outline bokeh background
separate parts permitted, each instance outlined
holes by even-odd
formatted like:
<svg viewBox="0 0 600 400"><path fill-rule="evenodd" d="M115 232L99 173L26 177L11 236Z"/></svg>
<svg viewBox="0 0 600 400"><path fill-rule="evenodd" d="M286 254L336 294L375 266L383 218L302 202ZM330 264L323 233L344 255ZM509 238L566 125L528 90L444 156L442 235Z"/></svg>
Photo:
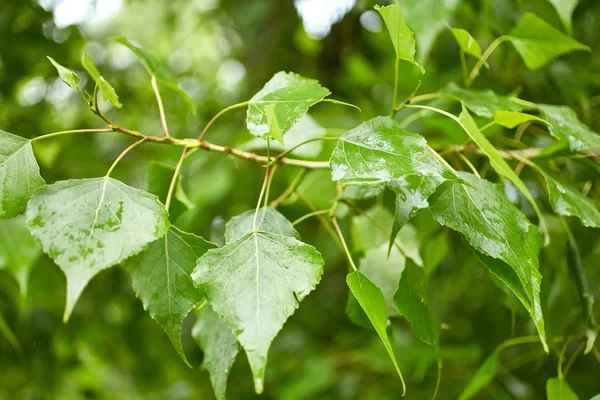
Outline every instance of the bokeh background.
<svg viewBox="0 0 600 400"><path fill-rule="evenodd" d="M88 52L119 94L123 109L103 108L119 125L160 136L160 123L148 75L128 49L107 39L118 34L159 53L198 107L196 116L173 91L161 90L172 136L195 137L214 113L231 104L249 99L277 70L293 71L318 80L332 91L334 98L358 105L363 111L323 103L310 112L315 122L335 136L374 116L388 114L391 103L394 61L393 48L380 18L373 10L374 0L0 0L0 129L26 137L62 130L103 126L76 94L59 80L46 55L79 72L81 51ZM12 276L0 270L0 315L23 349L18 353L5 337L0 335L0 399L212 399L213 395L207 373L184 365L159 325L149 317L133 293L126 273L118 266L100 273L86 288L68 324L61 323L65 297L65 278L46 255L35 261L24 297ZM353 325L345 314L348 291L345 283L346 261L328 232L314 219L299 226L302 237L323 253L326 262L323 280L284 327L270 349L263 399L399 399L402 387L375 332ZM446 327L442 334L443 373L438 399L455 399L488 354L506 338L535 333L526 314L494 283L485 269L458 237L441 228L423 211L414 220L418 248L430 273L434 305ZM445 23L466 29L485 47L497 36L508 33L523 13L530 10L562 31L557 13L547 0L403 0L405 15L416 35L419 59L428 72L421 78L410 64L400 64L400 98L411 93L418 79L423 79L421 93L433 92L450 81L461 82L459 49ZM573 37L592 48L592 53L574 53L553 62L538 72L528 71L510 44L503 44L490 59L490 67L475 81L475 88L491 88L502 94L518 91L523 99L572 106L591 128L600 131L596 94L600 94L600 1L582 0L574 12ZM180 228L219 241L228 218L254 207L264 172L263 168L221 155L198 152L185 163L183 177L184 188L195 207L176 221ZM34 144L45 181L101 176L131 139L113 133L66 136ZM538 344L505 350L500 375L479 395L481 399L543 399L546 379L556 375L556 355L545 355ZM565 263L565 248L544 249L541 258L546 325L551 337L576 333L580 310ZM408 399L430 399L436 381L435 354L415 338L405 320L394 320L391 328L400 364L408 383ZM174 165L181 150L148 144L127 155L113 176L143 189L150 159ZM208 133L209 141L247 148L256 147L245 128L243 111L235 111L220 119ZM583 400L600 392L600 359L580 356L571 368L568 380ZM319 209L327 208L336 191L326 172L311 173L299 191ZM576 228L585 267L598 293L600 241L597 231ZM462 134L449 122L433 116L410 127L426 135L430 142L461 143ZM240 354L228 381L230 399L255 399L250 371L244 354ZM189 334L195 318L192 314L185 322L184 346L192 365L200 365L203 354ZM598 167L567 164L566 172L582 181L598 179ZM279 168L272 191L278 195L298 173L295 169ZM302 200L281 206L281 210L291 221L309 211ZM355 245L370 225L356 218L351 228ZM327 159L332 147L322 145L319 159ZM379 199L392 210L393 198ZM539 184L531 177L532 188L541 194Z"/></svg>

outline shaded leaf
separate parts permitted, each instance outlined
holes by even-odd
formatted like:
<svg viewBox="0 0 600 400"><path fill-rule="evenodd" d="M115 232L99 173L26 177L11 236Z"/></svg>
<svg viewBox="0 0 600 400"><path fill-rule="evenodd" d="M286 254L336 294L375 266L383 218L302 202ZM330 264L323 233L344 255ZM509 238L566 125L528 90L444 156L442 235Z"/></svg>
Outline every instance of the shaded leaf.
<svg viewBox="0 0 600 400"><path fill-rule="evenodd" d="M268 232L298 239L299 240L300 236L291 223L280 213L275 209L271 207L263 207L259 209L256 221L256 230L261 231ZM254 209L233 217L227 222L225 235L226 239L226 243L231 243L239 239L249 233L253 232L253 227L255 212Z"/></svg>
<svg viewBox="0 0 600 400"><path fill-rule="evenodd" d="M460 47L461 51L465 53L473 56L478 59L481 58L481 48L478 42L473 38L469 32L463 29L459 28L451 28L452 33Z"/></svg>
<svg viewBox="0 0 600 400"><path fill-rule="evenodd" d="M568 145L571 150L575 151L592 150L596 150L600 149L600 134L591 130L589 127L579 120L574 110L567 106L559 106L542 104L538 104L538 108L543 112L545 118L550 124L549 130L552 135L560 141Z"/></svg>
<svg viewBox="0 0 600 400"><path fill-rule="evenodd" d="M80 77L73 71L59 64L51 57L47 56L49 60L57 70L60 79L71 88L78 88L78 86L80 81Z"/></svg>
<svg viewBox="0 0 600 400"><path fill-rule="evenodd" d="M343 197L344 199L355 200L359 200L371 198L375 197L380 194L385 190L385 186L379 186L375 187L367 186L348 186L344 188Z"/></svg>
<svg viewBox="0 0 600 400"><path fill-rule="evenodd" d="M39 173L39 167L33 154L31 143L26 139L0 130L0 219L8 219L23 213L34 190L46 183Z"/></svg>
<svg viewBox="0 0 600 400"><path fill-rule="evenodd" d="M202 295L194 286L190 275L196 264L196 260L210 249L218 246L198 236L184 232L175 227L171 226L163 237L149 244L145 250L125 262L125 267L131 276L133 289L138 297L142 300L144 307L157 322L159 322L169 337L176 350L186 364L191 367L185 355L181 340L182 324L184 319L192 309L202 300Z"/></svg>
<svg viewBox="0 0 600 400"><path fill-rule="evenodd" d="M149 162L146 176L148 188L148 192L156 195L164 205L166 200L172 179L175 172L175 167L153 160ZM171 221L175 222L182 214L195 206L187 198L182 186L181 177L180 175L177 180L174 194L172 198L169 213L169 217Z"/></svg>
<svg viewBox="0 0 600 400"><path fill-rule="evenodd" d="M35 192L28 205L26 215L26 223L32 234L41 245L44 252L48 254L65 273L67 280L67 300L63 320L67 321L79 296L91 278L102 270L112 266L139 252L148 244L163 236L169 227L168 214L156 196L126 185L109 177L60 181L52 185L42 187Z"/></svg>
<svg viewBox="0 0 600 400"><path fill-rule="evenodd" d="M590 51L589 47L564 34L547 23L536 15L531 13L525 13L510 33L508 38L522 58L527 68L534 70L539 69L553 59L570 52L579 50Z"/></svg>
<svg viewBox="0 0 600 400"><path fill-rule="evenodd" d="M346 281L354 296L367 315L372 324L383 343L402 382L403 388L405 393L405 384L399 367L397 363L393 348L386 331L387 323L386 305L384 297L380 289L371 282L371 281L358 271L355 271L347 275Z"/></svg>
<svg viewBox="0 0 600 400"><path fill-rule="evenodd" d="M329 90L321 86L317 80L306 78L294 73L278 72L265 85L262 89L251 98L248 105L246 124L248 129L253 135L263 137L270 132L270 126L268 120L266 106L272 107L273 111L271 118L275 117L278 122L282 137L304 116L310 107L321 101L330 94Z"/></svg>
<svg viewBox="0 0 600 400"><path fill-rule="evenodd" d="M208 304L202 309L192 330L192 336L197 342L204 352L203 362L202 367L208 371L215 395L218 400L226 400L227 378L239 351L239 343L229 328L212 309Z"/></svg>
<svg viewBox="0 0 600 400"><path fill-rule="evenodd" d="M548 122L543 119L533 115L519 112L509 111L496 111L494 118L495 123L504 127L511 129L525 122L532 121L536 121L548 124Z"/></svg>
<svg viewBox="0 0 600 400"><path fill-rule="evenodd" d="M484 118L494 118L497 111L513 111L517 112L523 110L522 106L518 104L509 97L497 94L491 90L486 90L480 91L464 89L452 82L440 90L441 93L449 94L462 101L467 108L477 115Z"/></svg>
<svg viewBox="0 0 600 400"><path fill-rule="evenodd" d="M41 253L41 250L25 225L25 216L19 216L14 218L5 220L0 220L0 269L5 269L14 276L19 285L22 296L26 296L29 275L35 261Z"/></svg>
<svg viewBox="0 0 600 400"><path fill-rule="evenodd" d="M92 79L95 81L99 88L103 99L111 102L114 107L121 108L122 104L119 102L119 98L111 84L102 76L94 63L90 57L86 53L82 53L82 64Z"/></svg>
<svg viewBox="0 0 600 400"><path fill-rule="evenodd" d="M584 226L600 228L600 201L594 200L584 196L577 190L557 181L545 172L544 175L549 194L549 199L553 210L558 214L564 216L574 216L580 219Z"/></svg>
<svg viewBox="0 0 600 400"><path fill-rule="evenodd" d="M421 135L408 132L402 129L396 121L389 117L376 117L345 133L338 142L332 154L330 162L331 166L332 179L343 186L357 185L378 186L412 174L427 176L448 177L452 176L439 160Z"/></svg>
<svg viewBox="0 0 600 400"><path fill-rule="evenodd" d="M203 256L199 258L192 277L196 285L203 291L215 311L227 324L234 333L246 352L254 377L255 389L257 393L262 393L268 351L271 343L289 316L293 314L300 302L313 290L320 279L324 262L320 254L312 247L293 238L273 233L253 231L219 249L211 249Z"/></svg>
<svg viewBox="0 0 600 400"><path fill-rule="evenodd" d="M579 398L567 382L563 379L557 377L548 379L546 386L546 394L548 400L579 400Z"/></svg>
<svg viewBox="0 0 600 400"><path fill-rule="evenodd" d="M482 389L485 387L493 380L497 373L499 364L499 351L496 350L487 358L471 379L461 394L458 400L466 400L470 399L478 393Z"/></svg>

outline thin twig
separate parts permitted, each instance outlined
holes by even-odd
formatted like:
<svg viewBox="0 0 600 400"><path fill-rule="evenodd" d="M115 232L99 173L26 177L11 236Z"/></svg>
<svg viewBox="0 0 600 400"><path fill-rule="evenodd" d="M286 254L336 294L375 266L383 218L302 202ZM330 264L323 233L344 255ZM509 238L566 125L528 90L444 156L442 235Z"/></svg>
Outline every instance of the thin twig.
<svg viewBox="0 0 600 400"><path fill-rule="evenodd" d="M165 114L162 100L158 87L156 77L155 75L152 75L151 83L156 97L159 109L160 118L164 136L167 137L169 136L168 128Z"/></svg>
<svg viewBox="0 0 600 400"><path fill-rule="evenodd" d="M185 159L188 148L184 148L184 149L177 164L171 181L166 199L165 204L165 209L169 210L172 199L180 172L183 162Z"/></svg>

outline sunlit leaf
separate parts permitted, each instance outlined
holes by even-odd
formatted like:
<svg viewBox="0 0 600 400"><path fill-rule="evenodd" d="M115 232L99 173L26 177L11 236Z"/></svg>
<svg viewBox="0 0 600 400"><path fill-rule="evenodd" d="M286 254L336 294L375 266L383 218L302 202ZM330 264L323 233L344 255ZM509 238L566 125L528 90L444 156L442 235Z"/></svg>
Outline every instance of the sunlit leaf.
<svg viewBox="0 0 600 400"><path fill-rule="evenodd" d="M29 275L35 261L41 254L41 250L37 243L31 235L25 224L25 216L19 216L14 218L5 220L0 220L0 269L6 270L14 276L18 283L22 295L26 297Z"/></svg>
<svg viewBox="0 0 600 400"><path fill-rule="evenodd" d="M67 277L67 298L64 320L68 319L79 296L91 278L102 270L112 266L141 251L145 246L163 236L169 226L168 216L167 212L156 196L134 188L108 177L60 181L52 185L42 187L35 192L28 204L26 215L27 226L41 245L43 250L59 265Z"/></svg>
<svg viewBox="0 0 600 400"><path fill-rule="evenodd" d="M546 394L548 400L579 400L579 398L567 382L563 379L557 377L548 379L546 386Z"/></svg>
<svg viewBox="0 0 600 400"><path fill-rule="evenodd" d="M557 214L565 216L574 216L580 219L584 226L600 228L600 201L594 200L584 196L577 190L565 184L561 183L549 175L544 174L549 194L550 203L553 209Z"/></svg>
<svg viewBox="0 0 600 400"><path fill-rule="evenodd" d="M114 107L121 108L122 104L119 102L119 98L111 84L102 76L94 63L90 57L86 53L82 53L82 64L92 79L95 81L99 88L103 99L111 102Z"/></svg>
<svg viewBox="0 0 600 400"><path fill-rule="evenodd" d="M549 123L543 119L533 115L519 112L509 111L496 111L494 118L494 122L499 125L511 129L525 122L534 121L541 122L547 124Z"/></svg>
<svg viewBox="0 0 600 400"><path fill-rule="evenodd" d="M77 88L80 81L80 77L73 71L57 63L55 60L48 56L48 58L53 65L57 70L60 79L71 88Z"/></svg>
<svg viewBox="0 0 600 400"><path fill-rule="evenodd" d="M522 58L527 68L534 70L539 69L553 59L570 52L579 50L590 51L589 47L564 34L547 23L536 15L531 13L525 13L510 33L508 38Z"/></svg>
<svg viewBox="0 0 600 400"><path fill-rule="evenodd" d="M171 226L163 237L149 244L143 252L125 261L125 267L131 276L133 289L138 297L142 300L144 307L157 322L159 322L168 335L176 350L186 364L191 367L185 355L181 340L182 324L184 319L192 309L202 298L201 293L194 287L190 275L196 264L196 260L210 249L218 246L198 236L184 232L175 227Z"/></svg>
<svg viewBox="0 0 600 400"><path fill-rule="evenodd" d="M11 218L24 212L28 201L34 190L46 183L39 173L39 167L33 154L31 143L24 138L0 130L0 219L4 219Z"/></svg>
<svg viewBox="0 0 600 400"><path fill-rule="evenodd" d="M572 151L595 150L600 149L600 134L591 130L589 127L579 120L574 110L567 106L557 106L553 105L539 104L538 107L542 112L545 118L550 124L549 130L552 135L560 141L568 145Z"/></svg>

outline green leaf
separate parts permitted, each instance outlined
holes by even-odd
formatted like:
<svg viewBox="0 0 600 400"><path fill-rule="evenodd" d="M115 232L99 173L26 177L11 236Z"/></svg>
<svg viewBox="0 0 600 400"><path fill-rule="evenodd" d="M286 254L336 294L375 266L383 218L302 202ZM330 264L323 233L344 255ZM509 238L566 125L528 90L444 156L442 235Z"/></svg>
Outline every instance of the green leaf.
<svg viewBox="0 0 600 400"><path fill-rule="evenodd" d="M270 136L276 140L284 146L283 139L283 135L280 128L277 120L277 116L275 113L275 106L272 104L267 104L263 107L265 112Z"/></svg>
<svg viewBox="0 0 600 400"><path fill-rule="evenodd" d="M22 348L16 336L10 327L1 313L0 314L0 333L19 355L22 356L23 352Z"/></svg>
<svg viewBox="0 0 600 400"><path fill-rule="evenodd" d="M568 34L572 34L572 15L580 0L547 0L552 4L556 10Z"/></svg>
<svg viewBox="0 0 600 400"><path fill-rule="evenodd" d="M412 260L407 260L398 288L393 297L394 303L397 309L411 324L412 330L419 339L425 343L431 345L439 353L439 341L441 324L436 314L428 300L429 296L427 292L427 280L424 268L417 266Z"/></svg>
<svg viewBox="0 0 600 400"><path fill-rule="evenodd" d="M395 247L392 248L388 257L387 243L384 243L378 247L368 249L359 263L359 271L381 290L385 300L388 315L398 315L393 301L394 294L398 288L398 284L405 268L405 256Z"/></svg>
<svg viewBox="0 0 600 400"><path fill-rule="evenodd" d="M396 121L389 117L376 117L345 133L338 142L332 154L330 162L331 166L332 179L343 186L357 185L378 186L412 174L426 176L445 177L453 177L439 160L421 135L408 132L402 129Z"/></svg>
<svg viewBox="0 0 600 400"><path fill-rule="evenodd" d="M514 128L522 123L530 121L536 121L548 124L546 120L533 115L519 112L509 111L496 111L494 118L494 122L497 124L510 129Z"/></svg>
<svg viewBox="0 0 600 400"><path fill-rule="evenodd" d="M90 57L86 53L82 53L82 64L90 76L97 84L102 94L102 98L111 102L114 107L121 108L122 104L119 102L119 98L111 84L102 76L94 63Z"/></svg>
<svg viewBox="0 0 600 400"><path fill-rule="evenodd" d="M376 5L375 10L379 12L386 25L392 41L396 54L396 58L407 61L413 64L419 68L422 74L426 73L424 69L419 63L417 63L414 57L416 49L414 35L412 31L408 26L401 8L399 5L395 4L396 5L384 6L384 7Z"/></svg>
<svg viewBox="0 0 600 400"><path fill-rule="evenodd" d="M0 219L8 219L23 213L34 190L46 183L39 173L39 167L33 154L31 143L26 139L0 130Z"/></svg>
<svg viewBox="0 0 600 400"><path fill-rule="evenodd" d="M149 244L145 250L137 255L125 261L124 265L131 276L133 288L137 296L141 299L145 309L164 329L176 350L186 364L191 367L185 355L181 340L182 325L183 320L202 298L201 293L195 288L190 275L196 264L196 260L210 249L218 246L198 236L184 232L175 227L171 226L163 237Z"/></svg>
<svg viewBox="0 0 600 400"><path fill-rule="evenodd" d="M51 57L47 56L49 60L57 70L60 79L71 88L78 88L79 83L81 78L73 71L63 66L58 63Z"/></svg>
<svg viewBox="0 0 600 400"><path fill-rule="evenodd" d="M478 59L481 58L481 48L478 42L473 38L469 32L463 29L459 28L451 28L452 33L460 47L461 51L465 53L473 56Z"/></svg>
<svg viewBox="0 0 600 400"><path fill-rule="evenodd" d="M65 274L67 279L67 300L63 320L67 321L79 296L91 278L102 270L110 267L141 251L146 245L162 237L167 231L169 224L167 212L156 196L134 188L108 177L60 181L52 185L42 187L35 192L28 204L26 215L26 223L31 233L41 245L43 250L55 261Z"/></svg>
<svg viewBox="0 0 600 400"><path fill-rule="evenodd" d="M380 289L371 282L371 281L358 271L355 271L347 275L346 281L354 296L367 315L372 324L383 343L402 382L404 394L406 390L404 380L396 359L393 348L390 341L386 330L387 324L386 304L385 299Z"/></svg>
<svg viewBox="0 0 600 400"><path fill-rule="evenodd" d="M528 68L532 70L537 70L555 58L567 53L580 50L586 51L590 51L589 47L564 34L547 23L536 15L531 13L525 13L507 37L520 55Z"/></svg>
<svg viewBox="0 0 600 400"><path fill-rule="evenodd" d="M164 205L168 194L169 188L175 172L175 167L151 159L148 165L147 173L146 173L148 192L156 195ZM169 211L169 219L174 222L185 212L195 207L194 204L189 201L183 189L181 179L180 175L177 180L174 195L173 195Z"/></svg>
<svg viewBox="0 0 600 400"><path fill-rule="evenodd" d="M544 175L549 194L550 203L554 211L558 214L564 216L574 216L580 219L584 226L600 228L600 201L594 200L584 196L577 190L556 180L544 172Z"/></svg>
<svg viewBox="0 0 600 400"><path fill-rule="evenodd" d="M467 108L480 117L491 119L495 117L496 112L501 111L513 111L517 112L523 110L522 106L518 104L509 97L500 95L490 90L479 91L473 90L469 90L461 88L454 83L450 83L440 90L441 93L445 93L451 95L464 103Z"/></svg>
<svg viewBox="0 0 600 400"><path fill-rule="evenodd" d="M111 37L112 40L125 46L133 52L142 63L151 76L155 76L158 82L177 92L187 104L194 115L198 112L193 100L190 97L179 85L177 77L171 73L158 56L152 51L138 47L134 45L124 37L118 36L116 37Z"/></svg>
<svg viewBox="0 0 600 400"><path fill-rule="evenodd" d="M499 364L499 351L496 350L487 358L471 379L461 394L458 400L466 400L470 399L478 393L482 389L485 387L493 380L497 373Z"/></svg>
<svg viewBox="0 0 600 400"><path fill-rule="evenodd" d="M203 362L202 367L208 371L215 395L218 400L226 400L227 379L239 351L239 343L229 328L213 310L208 304L202 309L192 330L192 336L204 352Z"/></svg>
<svg viewBox="0 0 600 400"><path fill-rule="evenodd" d="M579 400L579 398L567 382L563 379L557 377L548 379L546 386L546 392L548 400Z"/></svg>
<svg viewBox="0 0 600 400"><path fill-rule="evenodd" d="M206 254L198 259L197 266L192 275L195 284L203 291L215 311L227 324L234 333L246 352L254 377L255 389L257 393L262 393L268 351L271 343L289 316L293 314L299 304L315 287L321 277L324 262L320 254L313 247L303 243L294 238L273 233L253 231L219 249L209 250Z"/></svg>
<svg viewBox="0 0 600 400"><path fill-rule="evenodd" d="M379 186L375 187L367 186L348 186L344 188L344 189L342 198L352 200L358 200L367 199L375 197L384 192L386 186Z"/></svg>
<svg viewBox="0 0 600 400"><path fill-rule="evenodd" d="M541 246L541 240L539 232L522 213L505 195L501 186L478 178L470 173L459 172L459 175L467 184L456 181L443 182L429 199L430 209L434 217L439 223L461 233L469 244L477 251L487 256L503 261L513 269L527 297L520 295L523 291L513 284L508 285L521 300L533 319L545 349L545 332L539 294L540 290L541 275L538 270L538 259Z"/></svg>
<svg viewBox="0 0 600 400"><path fill-rule="evenodd" d="M260 91L253 96L249 102L246 121L248 130L255 136L263 137L270 132L270 126L268 120L266 106L272 107L274 112L271 116L277 120L282 136L288 132L307 112L310 107L320 102L330 94L329 90L321 86L317 80L306 78L294 73L278 72L265 85Z"/></svg>
<svg viewBox="0 0 600 400"><path fill-rule="evenodd" d="M559 106L542 104L538 104L538 108L542 111L544 117L550 124L549 130L551 134L561 142L567 144L571 150L575 151L592 150L600 150L600 134L591 130L589 127L579 120L575 111L567 106Z"/></svg>
<svg viewBox="0 0 600 400"><path fill-rule="evenodd" d="M0 269L5 269L14 276L19 285L22 296L25 297L27 293L28 280L30 272L41 252L37 243L31 235L25 224L25 216L19 216L14 218L5 220L0 220Z"/></svg>
<svg viewBox="0 0 600 400"><path fill-rule="evenodd" d="M256 221L256 230L273 233L298 239L299 240L300 236L291 223L280 213L275 209L271 207L263 207L259 209ZM232 243L249 233L253 232L253 227L255 212L254 208L234 217L227 222L225 235L226 239L226 243Z"/></svg>

